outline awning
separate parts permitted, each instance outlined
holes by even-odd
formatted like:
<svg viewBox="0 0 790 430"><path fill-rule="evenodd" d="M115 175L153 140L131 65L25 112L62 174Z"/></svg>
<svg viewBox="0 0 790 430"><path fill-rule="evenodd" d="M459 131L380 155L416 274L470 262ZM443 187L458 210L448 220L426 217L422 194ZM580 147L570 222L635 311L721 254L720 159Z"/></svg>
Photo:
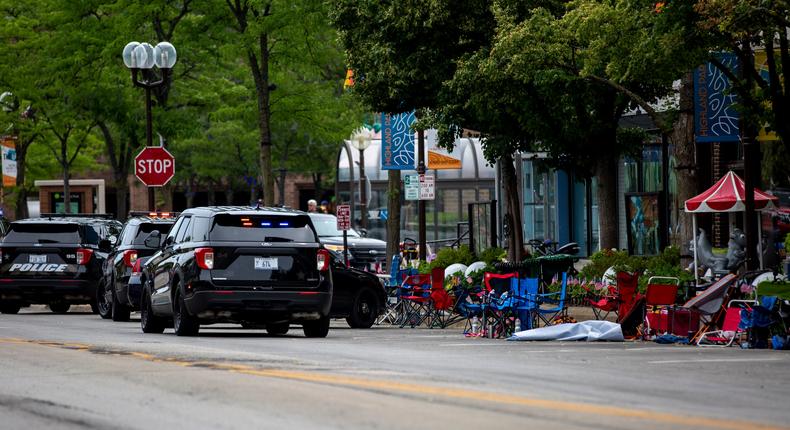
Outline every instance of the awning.
<svg viewBox="0 0 790 430"><path fill-rule="evenodd" d="M735 172L730 171L724 176L718 182L706 191L690 199L685 202L685 211L691 213L739 212L745 210L745 183ZM759 210L774 209L779 199L756 188L754 190L755 209Z"/></svg>

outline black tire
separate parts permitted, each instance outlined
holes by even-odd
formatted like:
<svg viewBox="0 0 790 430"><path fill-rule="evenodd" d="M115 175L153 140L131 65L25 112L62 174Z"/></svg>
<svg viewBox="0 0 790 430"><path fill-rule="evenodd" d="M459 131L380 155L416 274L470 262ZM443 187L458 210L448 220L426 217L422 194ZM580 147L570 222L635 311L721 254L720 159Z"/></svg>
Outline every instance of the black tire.
<svg viewBox="0 0 790 430"><path fill-rule="evenodd" d="M112 286L108 287L106 280L99 281L96 294L96 305L99 316L103 319L112 319L112 295L113 297Z"/></svg>
<svg viewBox="0 0 790 430"><path fill-rule="evenodd" d="M372 327L378 317L379 309L379 302L374 291L369 288L362 288L357 293L353 302L350 315L345 319L351 328L362 328L366 329Z"/></svg>
<svg viewBox="0 0 790 430"><path fill-rule="evenodd" d="M305 321L303 324L303 331L305 336L309 338L325 338L328 334L329 330L330 320L328 315L317 320L309 321Z"/></svg>
<svg viewBox="0 0 790 430"><path fill-rule="evenodd" d="M284 335L288 333L290 326L288 322L284 323L269 324L265 327L268 334L273 336Z"/></svg>
<svg viewBox="0 0 790 430"><path fill-rule="evenodd" d="M175 333L178 336L194 336L198 334L200 325L198 319L194 316L190 315L181 293L181 287L180 282L176 289L173 305L173 318Z"/></svg>
<svg viewBox="0 0 790 430"><path fill-rule="evenodd" d="M165 321L164 319L153 314L152 310L150 293L145 290L140 301L141 328L144 333L163 333L165 329Z"/></svg>
<svg viewBox="0 0 790 430"><path fill-rule="evenodd" d="M61 302L54 302L49 304L49 306L50 310L54 313L60 314L64 314L67 313L70 308L71 305L69 303Z"/></svg>
<svg viewBox="0 0 790 430"><path fill-rule="evenodd" d="M11 303L0 303L0 313L5 314L17 314L19 311L21 307L19 304Z"/></svg>
<svg viewBox="0 0 790 430"><path fill-rule="evenodd" d="M125 322L129 321L131 312L129 307L119 302L117 295L113 290L112 297L112 320L118 322Z"/></svg>

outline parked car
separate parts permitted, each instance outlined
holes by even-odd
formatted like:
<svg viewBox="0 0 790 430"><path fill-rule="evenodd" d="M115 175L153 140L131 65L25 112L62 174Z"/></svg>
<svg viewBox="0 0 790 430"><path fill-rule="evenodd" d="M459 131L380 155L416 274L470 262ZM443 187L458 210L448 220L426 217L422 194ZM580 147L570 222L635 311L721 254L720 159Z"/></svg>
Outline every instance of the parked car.
<svg viewBox="0 0 790 430"><path fill-rule="evenodd" d="M330 314L331 318L345 318L349 326L353 328L370 328L375 322L378 316L385 310L386 300L386 293L380 280L375 274L365 271L345 266L344 262L340 259L339 254L333 253L332 263L334 292Z"/></svg>
<svg viewBox="0 0 790 430"><path fill-rule="evenodd" d="M17 313L21 307L33 304L47 304L54 313L66 313L72 304L90 304L94 312L97 312L96 303L97 288L102 278L102 266L113 243L116 239L120 222L91 215L84 217L52 215L43 218L27 219L10 223L8 233L0 244L0 313Z"/></svg>
<svg viewBox="0 0 790 430"><path fill-rule="evenodd" d="M176 214L165 212L132 212L123 227L119 241L109 254L103 269L103 278L97 296L97 306L99 315L103 318L115 321L129 321L130 311L139 309L140 290L131 292L127 288L132 269L138 259L152 255L159 249L146 246L145 241L152 231L157 231L161 235L167 235L174 223Z"/></svg>
<svg viewBox="0 0 790 430"><path fill-rule="evenodd" d="M382 273L386 273L386 241L364 237L354 229L348 229L347 234L348 252L350 265L357 269ZM344 250L343 231L337 229L337 219L335 215L327 214L309 213L321 242L327 249L339 253L342 258Z"/></svg>
<svg viewBox="0 0 790 430"><path fill-rule="evenodd" d="M329 315L333 289L330 253L321 245L310 218L305 213L284 208L204 207L189 209L181 214L166 237L153 231L145 241L146 246L161 247L142 267L143 289L141 304L141 328L146 333L162 332L171 318L177 336L197 335L201 325L224 322L264 326L270 334L286 334L292 323L301 324L306 337L326 337L329 330Z"/></svg>

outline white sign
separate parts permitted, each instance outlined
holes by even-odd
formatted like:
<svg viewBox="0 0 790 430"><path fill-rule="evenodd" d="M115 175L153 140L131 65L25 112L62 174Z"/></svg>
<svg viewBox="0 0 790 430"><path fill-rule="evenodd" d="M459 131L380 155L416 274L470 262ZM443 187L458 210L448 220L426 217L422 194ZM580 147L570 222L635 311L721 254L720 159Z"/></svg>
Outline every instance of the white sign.
<svg viewBox="0 0 790 430"><path fill-rule="evenodd" d="M431 175L420 175L419 188L419 200L435 200L435 177Z"/></svg>
<svg viewBox="0 0 790 430"><path fill-rule="evenodd" d="M405 175L404 180L405 196L405 200L420 200L420 182L419 175L414 175Z"/></svg>
<svg viewBox="0 0 790 430"><path fill-rule="evenodd" d="M351 227L351 214L350 205L337 205L337 229L343 231L349 230Z"/></svg>

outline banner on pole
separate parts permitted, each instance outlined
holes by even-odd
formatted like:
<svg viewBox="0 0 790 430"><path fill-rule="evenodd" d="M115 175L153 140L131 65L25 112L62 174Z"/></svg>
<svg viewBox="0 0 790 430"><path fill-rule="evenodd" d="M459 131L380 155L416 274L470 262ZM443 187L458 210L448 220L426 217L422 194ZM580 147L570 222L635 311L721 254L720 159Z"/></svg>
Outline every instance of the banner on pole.
<svg viewBox="0 0 790 430"><path fill-rule="evenodd" d="M12 187L16 185L17 171L16 136L3 136L2 141L2 162L3 184L4 187Z"/></svg>
<svg viewBox="0 0 790 430"><path fill-rule="evenodd" d="M381 166L381 170L416 170L415 155L415 133L410 129L415 120L415 111L398 114L392 114L382 113L382 123Z"/></svg>
<svg viewBox="0 0 790 430"><path fill-rule="evenodd" d="M740 142L739 114L735 108L738 99L732 89L732 84L726 74L710 61L696 69L694 75L695 113L695 132L696 142ZM739 67L737 57L732 53L721 53L716 55L718 61L737 76Z"/></svg>

